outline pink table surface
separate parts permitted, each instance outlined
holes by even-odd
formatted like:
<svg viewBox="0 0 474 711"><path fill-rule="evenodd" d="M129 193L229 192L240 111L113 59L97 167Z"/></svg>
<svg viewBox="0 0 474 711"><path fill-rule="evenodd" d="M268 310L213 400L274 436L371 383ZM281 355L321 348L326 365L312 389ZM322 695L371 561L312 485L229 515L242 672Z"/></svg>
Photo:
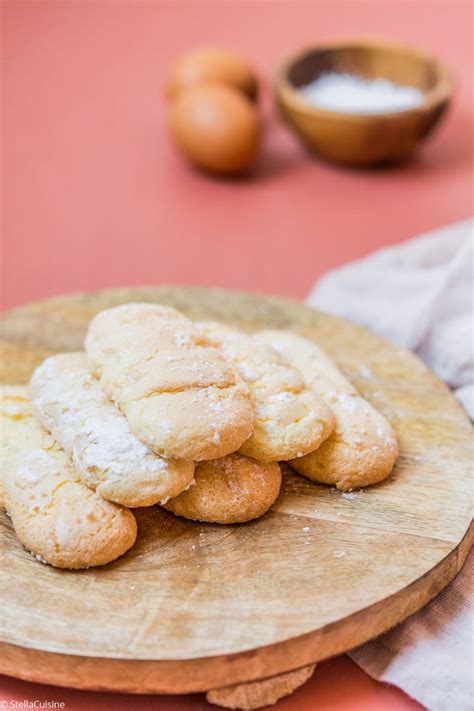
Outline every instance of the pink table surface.
<svg viewBox="0 0 474 711"><path fill-rule="evenodd" d="M3 74L2 179L2 287L4 308L61 293L114 286L149 284L202 284L303 298L318 275L353 258L472 213L472 3L449 0L290 2L272 0L168 1L6 1L2 3ZM396 169L371 172L342 170L311 159L274 113L269 89L263 97L264 138L261 158L253 176L246 180L222 181L194 172L174 151L167 138L162 86L168 67L183 50L198 44L217 44L238 49L254 62L267 88L278 60L301 46L325 39L370 34L406 41L439 55L453 70L457 86L454 106L443 126L412 163ZM392 711L419 708L400 692L370 680L345 657L322 664L311 682L277 708L284 710ZM63 699L69 709L207 709L202 697L131 697L60 690L5 678L1 679L2 699Z"/></svg>

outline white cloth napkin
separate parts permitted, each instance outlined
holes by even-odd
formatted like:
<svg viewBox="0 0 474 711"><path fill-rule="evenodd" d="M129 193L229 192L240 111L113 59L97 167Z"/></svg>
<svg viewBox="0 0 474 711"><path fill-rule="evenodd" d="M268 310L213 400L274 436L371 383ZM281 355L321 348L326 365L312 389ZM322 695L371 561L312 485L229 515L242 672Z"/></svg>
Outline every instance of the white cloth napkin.
<svg viewBox="0 0 474 711"><path fill-rule="evenodd" d="M474 281L473 276L474 254L474 220L470 219L435 231L402 244L380 250L363 259L326 274L313 288L308 298L311 305L364 325L404 347L414 351L449 385L474 420L474 360L473 345Z"/></svg>
<svg viewBox="0 0 474 711"><path fill-rule="evenodd" d="M313 288L308 299L310 305L366 326L404 347L415 351L451 388L470 416L474 419L474 346L473 342L474 252L474 220L467 220L435 231L402 244L384 249L325 275ZM425 608L392 630L348 655L372 677L396 685L432 711L472 711L474 707L474 593L472 584L474 573L474 551L471 552L463 569L450 586Z"/></svg>

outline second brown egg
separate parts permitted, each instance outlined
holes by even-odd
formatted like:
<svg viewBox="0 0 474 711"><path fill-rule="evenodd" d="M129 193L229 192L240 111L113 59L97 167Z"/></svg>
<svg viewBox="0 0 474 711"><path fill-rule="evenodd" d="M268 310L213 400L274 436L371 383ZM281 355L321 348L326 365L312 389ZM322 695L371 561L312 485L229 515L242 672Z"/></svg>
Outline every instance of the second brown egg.
<svg viewBox="0 0 474 711"><path fill-rule="evenodd" d="M258 152L259 136L259 127L257 113L250 101L238 90L219 84L201 84L180 93L170 107L169 118L169 130L176 144L193 163L204 169L221 174L234 174L243 172L252 165Z"/></svg>
<svg viewBox="0 0 474 711"><path fill-rule="evenodd" d="M224 84L242 91L251 101L256 98L258 89L256 76L252 67L246 59L238 54L228 49L213 47L201 47L190 50L179 58L168 77L167 86L167 94L169 98L175 98L182 91L201 83L215 83Z"/></svg>

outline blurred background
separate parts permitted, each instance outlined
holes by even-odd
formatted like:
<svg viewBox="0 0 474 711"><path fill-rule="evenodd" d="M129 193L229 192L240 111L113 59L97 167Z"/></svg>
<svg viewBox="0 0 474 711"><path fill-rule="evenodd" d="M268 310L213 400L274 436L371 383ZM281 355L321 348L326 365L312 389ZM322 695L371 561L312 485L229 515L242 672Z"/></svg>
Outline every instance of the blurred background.
<svg viewBox="0 0 474 711"><path fill-rule="evenodd" d="M472 214L472 3L453 0L370 1L174 0L157 2L8 0L2 4L3 126L3 306L10 307L59 293L138 284L199 284L304 297L317 277L330 268L416 234ZM369 35L397 39L436 55L451 68L457 85L452 108L443 124L411 163L390 169L366 171L341 169L310 157L277 115L271 96L272 75L284 55L328 38ZM170 67L184 50L207 43L240 51L257 68L263 89L261 103L265 127L262 153L254 173L246 178L225 180L198 173L176 152L167 135L163 86Z"/></svg>

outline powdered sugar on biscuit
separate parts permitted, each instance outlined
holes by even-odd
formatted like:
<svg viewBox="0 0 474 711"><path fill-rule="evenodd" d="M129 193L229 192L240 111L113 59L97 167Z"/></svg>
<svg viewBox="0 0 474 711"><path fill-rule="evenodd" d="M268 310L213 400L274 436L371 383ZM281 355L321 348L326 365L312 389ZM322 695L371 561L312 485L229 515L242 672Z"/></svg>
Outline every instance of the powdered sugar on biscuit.
<svg viewBox="0 0 474 711"><path fill-rule="evenodd" d="M182 476L183 465L187 465L188 472L183 485L193 476L193 465L159 457L131 432L127 419L108 399L101 389L99 383L88 372L84 354L66 354L48 358L34 373L30 384L35 414L39 422L50 431L58 443L69 455L78 471L93 477L97 485L102 482L115 483L129 476L131 472L139 472L140 476L147 479L176 474Z"/></svg>

